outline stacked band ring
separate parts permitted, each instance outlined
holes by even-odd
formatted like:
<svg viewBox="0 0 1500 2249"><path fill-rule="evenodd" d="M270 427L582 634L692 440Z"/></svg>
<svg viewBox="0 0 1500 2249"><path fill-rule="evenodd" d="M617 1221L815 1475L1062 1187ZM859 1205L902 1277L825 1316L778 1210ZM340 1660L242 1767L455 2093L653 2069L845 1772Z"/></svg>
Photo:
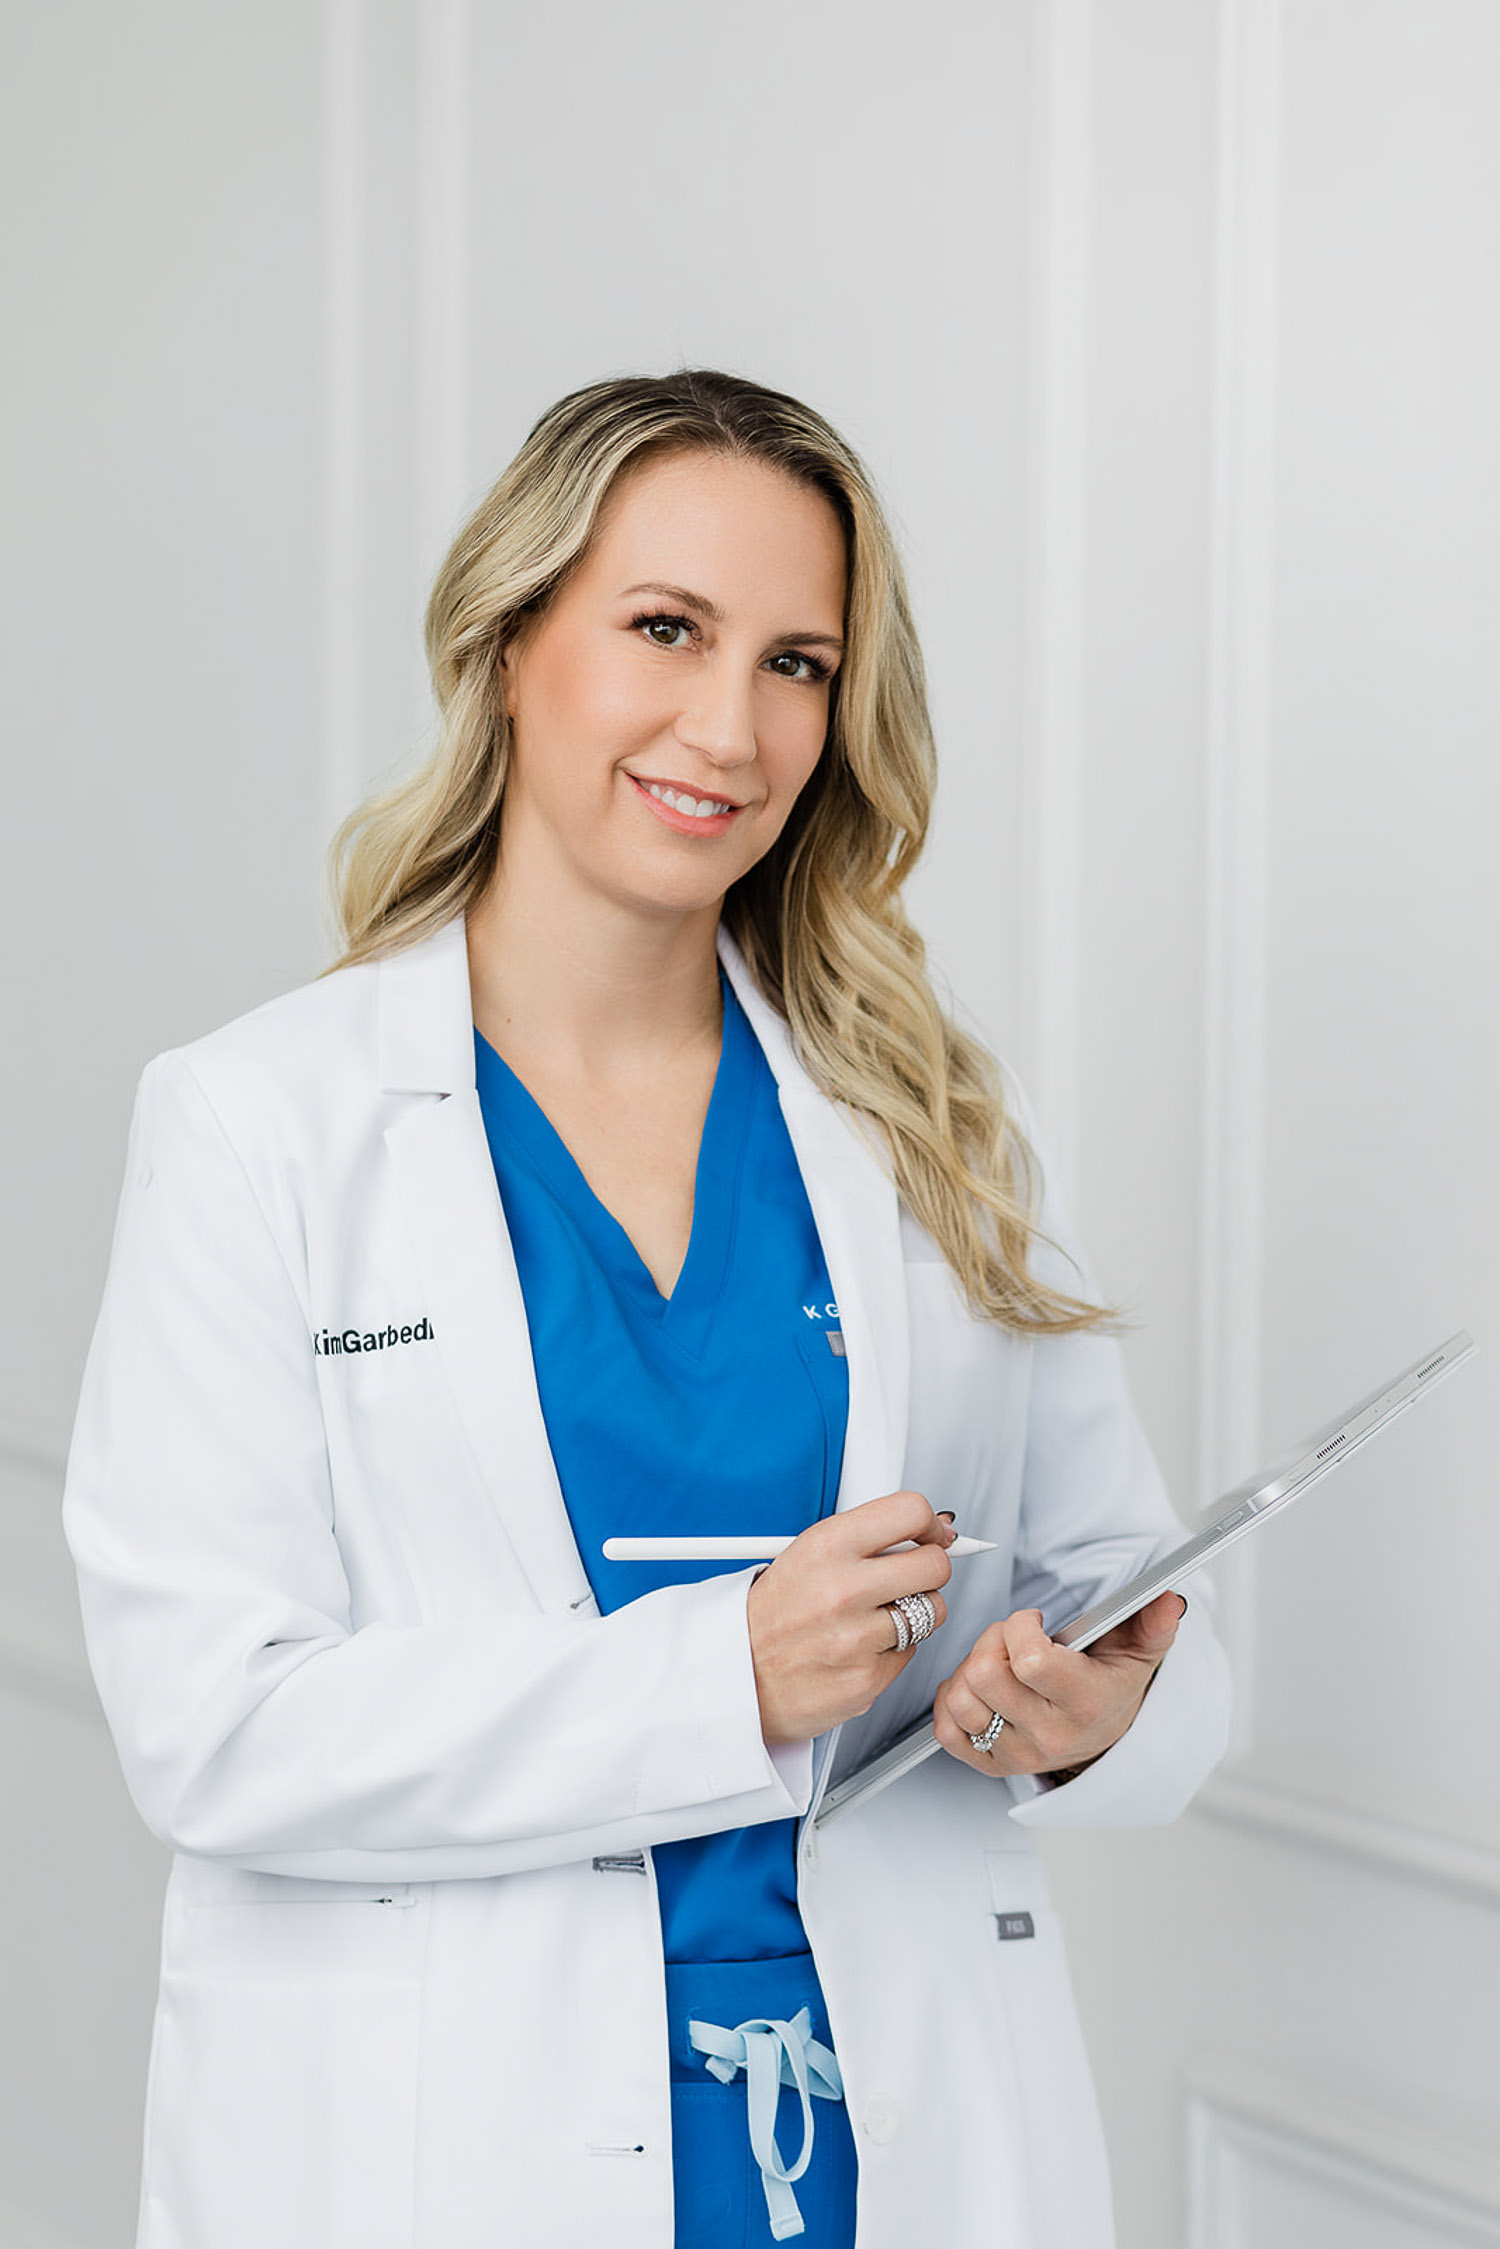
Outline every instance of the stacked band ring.
<svg viewBox="0 0 1500 2249"><path fill-rule="evenodd" d="M981 1753L988 1753L993 1747L1007 1720L998 1712L992 1716L989 1724L982 1734L970 1734L969 1738L974 1749Z"/></svg>
<svg viewBox="0 0 1500 2249"><path fill-rule="evenodd" d="M932 1632L936 1624L936 1610L927 1593L918 1592L901 1597L888 1605L896 1631L896 1638L892 1652L902 1653L923 1640Z"/></svg>

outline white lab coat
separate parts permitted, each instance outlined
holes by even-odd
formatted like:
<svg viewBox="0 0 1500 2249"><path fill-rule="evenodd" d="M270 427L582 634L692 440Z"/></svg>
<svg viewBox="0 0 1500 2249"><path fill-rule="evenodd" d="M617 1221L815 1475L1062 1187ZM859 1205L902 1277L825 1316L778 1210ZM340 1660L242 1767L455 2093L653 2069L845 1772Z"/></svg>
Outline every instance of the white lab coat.
<svg viewBox="0 0 1500 2249"><path fill-rule="evenodd" d="M460 921L391 960L337 972L149 1065L141 1082L105 1299L87 1368L64 1501L93 1670L140 1814L173 1849L147 2105L140 2249L667 2248L672 2230L667 2041L651 1847L660 1841L804 1812L829 1778L917 1712L984 1625L1015 1605L1082 1606L1179 1533L1125 1393L1116 1345L1092 1336L1030 1342L974 1320L859 1129L814 1087L727 938L724 962L771 1065L825 1250L846 1337L850 1398L840 1506L910 1485L1001 1549L954 1568L947 1622L867 1717L812 1745L768 1751L761 1740L745 1613L750 1570L655 1593L601 1619L570 1532L537 1398L523 1304L476 1098L464 929ZM1096 2106L1032 1827L1170 1821L1224 1749L1228 1685L1202 1601L1195 1601L1132 1729L1066 1787L989 1781L945 1757L799 1844L799 1898L823 1984L860 2156L858 2249L1101 2249L1111 2232ZM1035 1936L1000 1941L998 1916L1024 1913Z"/></svg>

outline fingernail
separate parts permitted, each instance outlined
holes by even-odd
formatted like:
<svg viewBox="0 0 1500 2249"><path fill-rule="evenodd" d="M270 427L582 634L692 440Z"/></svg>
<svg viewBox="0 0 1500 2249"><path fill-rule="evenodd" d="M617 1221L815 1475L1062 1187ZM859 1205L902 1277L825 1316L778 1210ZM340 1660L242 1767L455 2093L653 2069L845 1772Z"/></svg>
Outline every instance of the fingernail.
<svg viewBox="0 0 1500 2249"><path fill-rule="evenodd" d="M1177 1596L1182 1604L1179 1617L1179 1623L1182 1617L1187 1613L1188 1603L1187 1598L1179 1593Z"/></svg>
<svg viewBox="0 0 1500 2249"><path fill-rule="evenodd" d="M938 1510L937 1513L939 1519L946 1521L951 1524L956 1521L956 1516L955 1511L945 1510Z"/></svg>

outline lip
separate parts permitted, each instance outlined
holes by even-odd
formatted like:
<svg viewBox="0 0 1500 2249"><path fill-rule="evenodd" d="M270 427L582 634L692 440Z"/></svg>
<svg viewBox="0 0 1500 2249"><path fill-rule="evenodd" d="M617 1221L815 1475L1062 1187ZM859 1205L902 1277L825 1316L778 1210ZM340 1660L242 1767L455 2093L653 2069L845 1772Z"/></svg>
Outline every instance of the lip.
<svg viewBox="0 0 1500 2249"><path fill-rule="evenodd" d="M652 786L671 788L683 794L692 794L699 802L709 793L664 776L639 776L627 774L641 801L660 822L677 833L700 838L714 837L725 833L744 809L743 805L716 792L712 792L713 801L727 804L729 808L725 813L699 817L682 813L650 794Z"/></svg>

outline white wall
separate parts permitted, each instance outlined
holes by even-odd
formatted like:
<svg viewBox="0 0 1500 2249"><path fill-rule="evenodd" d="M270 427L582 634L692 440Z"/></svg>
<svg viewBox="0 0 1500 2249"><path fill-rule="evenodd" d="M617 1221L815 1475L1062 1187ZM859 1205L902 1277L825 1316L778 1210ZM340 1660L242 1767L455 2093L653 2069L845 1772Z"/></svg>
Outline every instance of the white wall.
<svg viewBox="0 0 1500 2249"><path fill-rule="evenodd" d="M1495 1037L1500 900L1490 867L1500 799L1493 644L1500 488L1500 15L1468 0L1233 0L1209 10L1091 9L1092 55L1074 98L1091 101L1090 382L1077 414L1087 579L1072 589L1082 711L1072 841L1080 901L1068 962L1080 1030L1071 1123L1077 1200L1107 1280L1147 1316L1132 1344L1137 1388L1183 1499L1220 1488L1462 1324L1494 1349L1500 1280L1500 1048ZM1125 2241L1283 2249L1500 2240L1500 2068L1488 1995L1500 1988L1500 1808L1494 1784L1497 1699L1483 1615L1499 1549L1489 1357L1271 1532L1226 1588L1241 1692L1237 1749L1178 1832L1076 1841L1053 1853L1110 2118Z"/></svg>
<svg viewBox="0 0 1500 2249"><path fill-rule="evenodd" d="M313 886L325 815L319 773L322 268L317 13L286 0L219 9L166 0L129 8L64 0L8 12L0 152L7 215L2 293L12 337L5 404L4 700L7 978L0 1447L6 1566L0 1573L0 1790L5 1836L0 1988L9 2034L0 2045L0 2239L21 2249L113 2249L130 2237L163 1856L130 1812L84 1668L69 1566L56 1525L61 1466L83 1352L102 1283L133 1087L143 1060L314 971L321 955Z"/></svg>
<svg viewBox="0 0 1500 2249"><path fill-rule="evenodd" d="M2 160L13 169L6 295L28 349L8 403L7 740L11 949L39 968L12 997L0 1456L8 1567L0 1578L0 1777L10 1838L0 1966L9 2023L0 2118L0 2237L49 2249L120 2249L129 2239L162 1858L125 1803L86 1678L55 1510L72 1399L102 1276L132 1085L144 1059L317 970L316 860L337 817L427 726L418 632L424 586L458 516L555 396L611 370L726 364L810 398L864 450L904 532L947 775L918 910L960 1000L1029 1077L1107 1289L1133 1307L1136 1390L1183 1509L1459 1323L1498 1337L1496 1143L1495 684L1486 629L1496 595L1500 16L1476 0L936 0L916 18L887 0L525 8L495 0L259 0L255 7L61 0L15 14ZM1473 1991L1496 1988L1500 1839L1480 1604L1497 1553L1486 1362L1268 1539L1257 1575L1227 1587L1244 1694L1239 1748L1199 1812L1165 1835L1072 1839L1052 1853L1116 2157L1123 2249L1500 2239L1500 2185L1488 2163L1500 2068Z"/></svg>

